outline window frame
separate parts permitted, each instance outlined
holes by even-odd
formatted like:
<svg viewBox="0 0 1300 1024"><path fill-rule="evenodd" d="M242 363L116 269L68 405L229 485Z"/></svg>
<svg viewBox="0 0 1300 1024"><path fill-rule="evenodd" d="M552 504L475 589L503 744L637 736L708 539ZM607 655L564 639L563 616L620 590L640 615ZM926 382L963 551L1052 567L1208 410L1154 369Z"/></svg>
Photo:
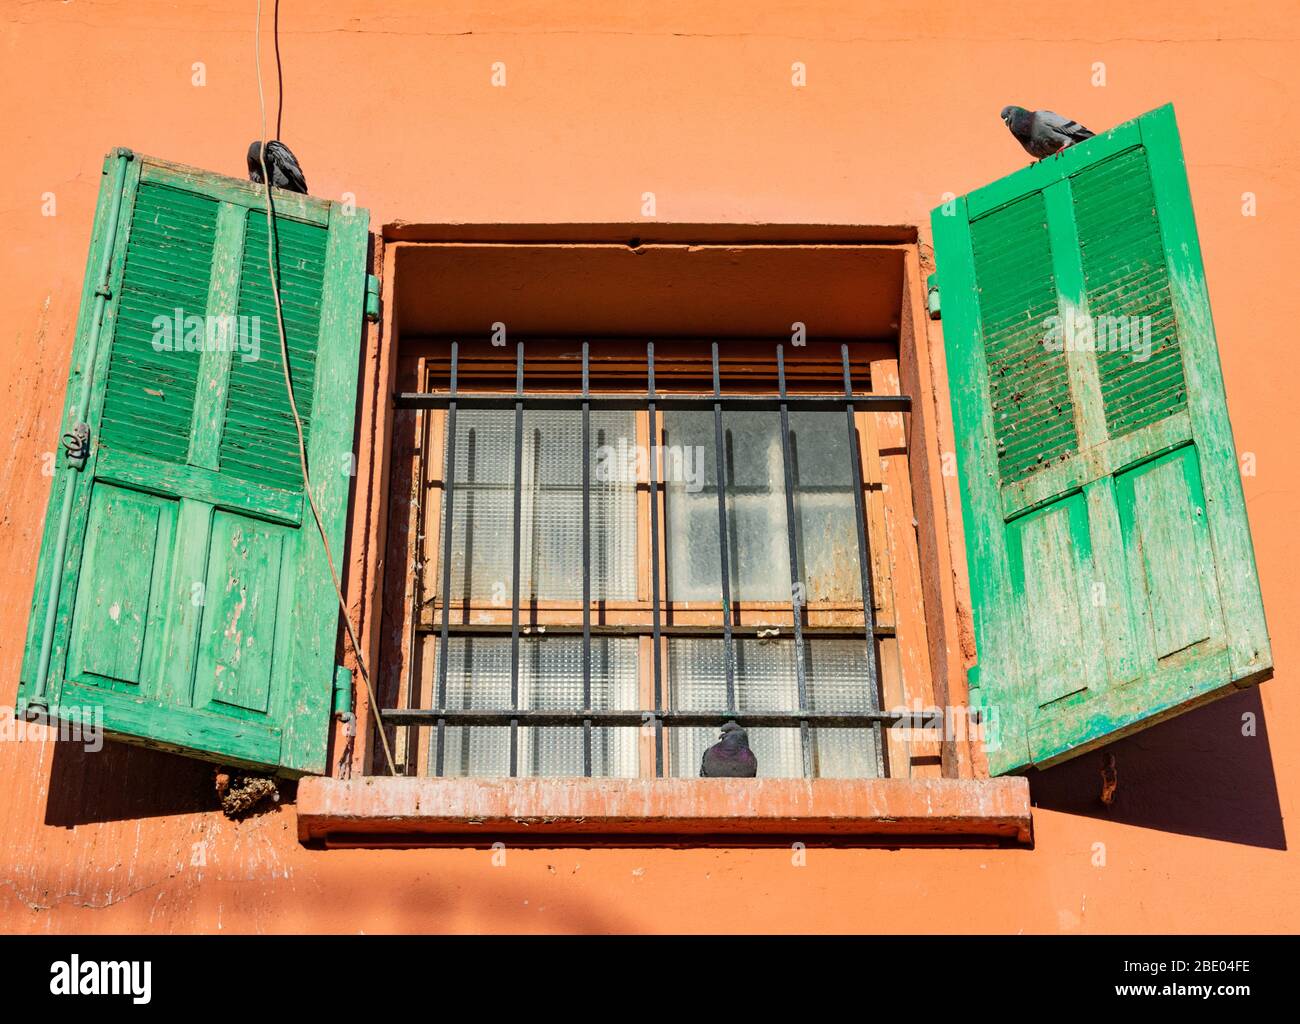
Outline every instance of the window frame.
<svg viewBox="0 0 1300 1024"><path fill-rule="evenodd" d="M409 638L385 608L402 607L408 593L395 591L383 572L388 534L401 528L401 516L388 501L396 411L390 397L397 389L406 344L418 333L403 314L399 288L409 297L420 284L409 268L445 260L447 266L508 267L523 256L590 255L592 289L601 287L601 266L628 255L641 259L658 248L666 260L716 252L720 264L736 252L764 251L783 260L843 261L845 267L897 261L897 277L885 286L900 288L893 372L899 389L915 398L905 431L910 458L881 472L902 472L910 480L916 517L891 526L915 537L918 556L909 593L922 607L922 630L902 652L904 667L918 682L905 699L922 707L965 706L965 672L974 660L959 499L946 455L954 450L941 345L927 334L925 273L932 268L912 229L783 225L667 225L629 250L624 227L593 225L395 225L375 240L373 271L381 278L384 316L368 330L360 421L359 473L347 587L372 664L378 664L381 647L402 646ZM382 778L369 701L358 686L355 723L337 726L338 778L305 779L299 794L300 834L310 842L410 832L426 843L428 835L482 833L486 824L528 821L539 832L713 834L790 832L923 837L956 843L1030 842L1032 832L1027 785L1023 778L989 779L977 736L944 734L928 763L917 765L909 778L862 780L743 780L745 815L728 815L705 794L736 783L721 780L479 779ZM624 821L606 799L641 810ZM414 816L396 812L413 799ZM785 808L775 819L762 808Z"/></svg>

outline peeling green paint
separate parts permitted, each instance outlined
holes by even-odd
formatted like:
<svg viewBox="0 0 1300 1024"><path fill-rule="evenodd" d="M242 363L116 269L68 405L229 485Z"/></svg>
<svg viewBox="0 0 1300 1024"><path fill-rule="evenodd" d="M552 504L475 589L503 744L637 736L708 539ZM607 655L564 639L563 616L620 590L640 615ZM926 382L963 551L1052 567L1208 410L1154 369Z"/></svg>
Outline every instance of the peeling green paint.
<svg viewBox="0 0 1300 1024"><path fill-rule="evenodd" d="M333 699L338 610L319 535L304 505L295 431L287 407L274 306L270 300L262 191L242 182L137 155L127 181L112 262L111 282L91 396L92 452L84 472L60 477L77 491L65 564L51 565L52 518L48 513L33 607L42 609L53 571L62 572L55 642L46 688L51 710L98 704L109 735L214 759L301 774L325 770L328 719ZM308 440L309 464L333 468L352 449L368 238L368 213L316 199L277 193L277 232L291 370ZM154 322L237 315L261 318L259 351L159 346ZM312 481L333 551L343 551L349 480L320 470ZM19 692L20 713L36 669L40 616L33 613ZM83 298L69 387L80 386L92 303ZM100 259L111 184L104 179L89 262ZM56 512L63 499L57 482L50 506Z"/></svg>
<svg viewBox="0 0 1300 1024"><path fill-rule="evenodd" d="M995 710L1002 744L989 752L990 769L998 774L1059 760L1271 674L1272 661L1186 175L1172 107L1168 105L982 188L932 213L944 323L979 666L971 675L973 699ZM1054 323L1082 325L1082 334L1063 336L1060 352L1047 344Z"/></svg>

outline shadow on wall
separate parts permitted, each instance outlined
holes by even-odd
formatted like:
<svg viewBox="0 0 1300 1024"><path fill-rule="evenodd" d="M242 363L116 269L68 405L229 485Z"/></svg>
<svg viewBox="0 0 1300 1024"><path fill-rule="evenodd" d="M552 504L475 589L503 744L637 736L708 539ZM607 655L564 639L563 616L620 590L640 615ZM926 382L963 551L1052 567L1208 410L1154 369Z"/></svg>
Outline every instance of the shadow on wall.
<svg viewBox="0 0 1300 1024"><path fill-rule="evenodd" d="M1268 736L1258 689L1251 688L1049 769L1028 773L1035 807L1120 822L1128 825L1272 849L1287 849ZM213 786L214 765L182 756L110 741L93 755L70 743L55 744L45 822L55 827L213 811L218 805ZM1103 758L1113 753L1118 774L1114 802L1108 807L1101 802ZM1243 736L1243 716L1254 715L1256 736ZM284 803L293 802L293 787L284 787Z"/></svg>
<svg viewBox="0 0 1300 1024"><path fill-rule="evenodd" d="M44 824L57 827L217 811L219 804L214 785L216 765L180 755L108 740L98 752L89 753L76 743L55 743ZM282 803L293 800L293 786L281 782Z"/></svg>
<svg viewBox="0 0 1300 1024"><path fill-rule="evenodd" d="M1272 849L1286 850L1285 835L1259 687L1251 687L1057 766L1028 773L1034 807L1104 819L1140 827ZM1113 803L1107 807L1100 798L1104 757L1113 754L1118 778ZM1242 735L1248 715L1253 716L1255 736Z"/></svg>

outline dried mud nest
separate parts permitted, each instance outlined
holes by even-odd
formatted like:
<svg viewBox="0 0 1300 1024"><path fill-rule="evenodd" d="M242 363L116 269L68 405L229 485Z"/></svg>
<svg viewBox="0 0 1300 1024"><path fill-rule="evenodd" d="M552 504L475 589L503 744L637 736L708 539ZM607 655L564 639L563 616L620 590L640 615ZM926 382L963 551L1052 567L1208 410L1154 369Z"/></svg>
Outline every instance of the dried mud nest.
<svg viewBox="0 0 1300 1024"><path fill-rule="evenodd" d="M267 810L279 802L280 796L278 786L275 779L267 776L248 773L236 769L222 768L217 771L215 777L215 788L223 812L229 819L238 820L256 812Z"/></svg>

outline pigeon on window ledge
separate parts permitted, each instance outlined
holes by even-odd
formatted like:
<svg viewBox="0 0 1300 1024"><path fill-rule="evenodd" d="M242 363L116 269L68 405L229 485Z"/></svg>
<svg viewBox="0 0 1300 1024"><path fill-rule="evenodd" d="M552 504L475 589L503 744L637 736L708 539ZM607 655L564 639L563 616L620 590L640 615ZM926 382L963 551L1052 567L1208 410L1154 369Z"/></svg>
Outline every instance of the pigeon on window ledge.
<svg viewBox="0 0 1300 1024"><path fill-rule="evenodd" d="M721 737L719 741L705 750L702 758L700 776L707 778L729 777L736 778L754 778L757 774L757 758L749 746L747 733L737 722L727 722L721 728Z"/></svg>

